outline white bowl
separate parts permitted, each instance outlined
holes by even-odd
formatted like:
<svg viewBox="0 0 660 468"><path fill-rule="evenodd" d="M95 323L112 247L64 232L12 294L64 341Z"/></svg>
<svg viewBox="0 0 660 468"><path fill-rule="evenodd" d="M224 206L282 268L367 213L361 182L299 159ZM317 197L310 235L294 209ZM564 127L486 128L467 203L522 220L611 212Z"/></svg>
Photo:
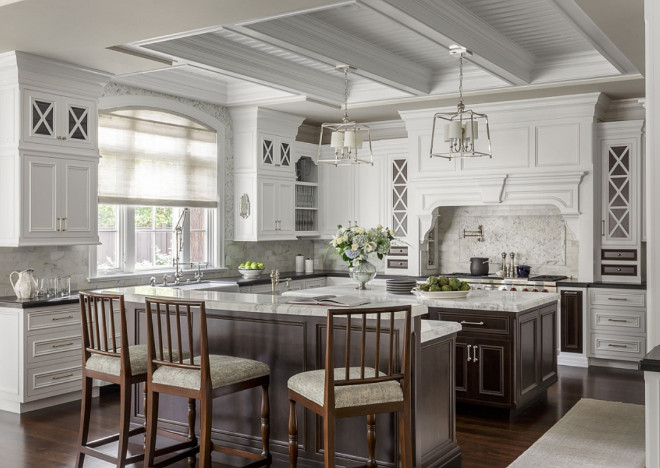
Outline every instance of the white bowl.
<svg viewBox="0 0 660 468"><path fill-rule="evenodd" d="M468 295L469 291L422 291L416 288L412 290L413 295L414 294L425 299L451 299L464 298Z"/></svg>
<svg viewBox="0 0 660 468"><path fill-rule="evenodd" d="M264 268L260 269L238 269L238 270L244 278L255 278L259 277L264 270Z"/></svg>

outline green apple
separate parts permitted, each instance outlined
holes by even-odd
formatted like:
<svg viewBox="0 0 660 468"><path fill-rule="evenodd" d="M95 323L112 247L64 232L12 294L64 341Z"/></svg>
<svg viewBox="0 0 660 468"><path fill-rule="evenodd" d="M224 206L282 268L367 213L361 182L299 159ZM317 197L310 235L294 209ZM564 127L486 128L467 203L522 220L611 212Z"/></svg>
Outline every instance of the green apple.
<svg viewBox="0 0 660 468"><path fill-rule="evenodd" d="M255 262L251 262L251 266L250 264L251 269L258 269L258 264Z"/></svg>
<svg viewBox="0 0 660 468"><path fill-rule="evenodd" d="M258 262L257 265L258 269L264 269L264 264L260 262Z"/></svg>
<svg viewBox="0 0 660 468"><path fill-rule="evenodd" d="M242 263L237 267L240 269L245 269L245 265L246 264Z"/></svg>

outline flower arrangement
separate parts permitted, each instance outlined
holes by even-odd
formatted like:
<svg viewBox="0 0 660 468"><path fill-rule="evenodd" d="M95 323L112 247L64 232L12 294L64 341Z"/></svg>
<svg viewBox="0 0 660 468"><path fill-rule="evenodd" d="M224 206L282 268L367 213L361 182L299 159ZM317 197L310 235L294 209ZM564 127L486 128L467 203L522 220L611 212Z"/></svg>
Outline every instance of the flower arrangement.
<svg viewBox="0 0 660 468"><path fill-rule="evenodd" d="M354 226L348 227L339 225L338 230L330 243L330 245L352 267L358 266L361 263L367 261L369 255L374 253L381 259L390 252L391 241L394 239L395 232L379 224L374 228L368 230L359 226Z"/></svg>

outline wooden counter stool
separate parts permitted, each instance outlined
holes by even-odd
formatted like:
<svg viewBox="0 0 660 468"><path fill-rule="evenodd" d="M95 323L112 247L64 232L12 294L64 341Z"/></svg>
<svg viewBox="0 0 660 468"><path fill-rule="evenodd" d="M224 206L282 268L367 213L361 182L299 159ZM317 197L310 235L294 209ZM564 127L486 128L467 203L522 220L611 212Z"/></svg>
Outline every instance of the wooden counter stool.
<svg viewBox="0 0 660 468"><path fill-rule="evenodd" d="M325 467L335 467L335 425L338 418L367 416L368 467L375 467L375 414L380 413L399 412L399 437L402 468L412 468L411 403L410 372L411 328L411 305L392 307L345 309L329 309L327 319L325 369L305 372L294 375L288 381L290 406L289 429L289 444L290 466L297 467L298 449L298 429L296 413L296 402L324 417L324 455ZM395 317L398 313L404 321L403 336L395 328ZM343 356L343 365L336 366L335 355ZM373 363L373 367L367 367L367 360Z"/></svg>
<svg viewBox="0 0 660 468"><path fill-rule="evenodd" d="M146 298L148 360L147 369L147 431L145 455L145 466L164 466L187 457L194 466L194 453L199 452L200 468L211 467L211 451L218 451L251 459L250 467L267 466L271 463L269 444L270 431L268 390L270 375L269 366L261 362L237 357L209 354L205 305L204 301L190 301ZM214 444L211 439L213 408L213 398L256 387L262 387L261 419L262 450L260 454ZM157 429L158 419L159 397L161 393L189 398L189 436L177 445L155 450L156 434L167 432ZM195 417L194 400L200 400L200 440L198 445L194 433ZM180 451L154 464L155 458L174 449ZM194 354L195 349L199 349L198 355ZM168 352L175 349L178 353Z"/></svg>
<svg viewBox="0 0 660 468"><path fill-rule="evenodd" d="M128 438L145 431L144 425L129 431L132 384L146 382L147 360L147 345L129 346L123 295L86 293L81 291L79 300L81 311L82 337L82 394L80 427L76 468L82 468L86 454L121 467L141 461L144 457L143 453L127 457ZM88 441L93 378L120 385L120 427L118 433L93 441ZM98 450L99 447L118 440L117 456L113 456Z"/></svg>

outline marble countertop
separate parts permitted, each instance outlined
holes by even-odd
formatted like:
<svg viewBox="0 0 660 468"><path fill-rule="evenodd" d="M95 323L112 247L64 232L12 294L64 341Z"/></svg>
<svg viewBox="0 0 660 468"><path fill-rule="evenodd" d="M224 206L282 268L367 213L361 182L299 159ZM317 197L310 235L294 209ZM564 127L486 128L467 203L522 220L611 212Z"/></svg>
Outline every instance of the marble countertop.
<svg viewBox="0 0 660 468"><path fill-rule="evenodd" d="M323 295L334 295L338 296L351 295L368 298L373 302L388 301L423 304L432 307L451 309L466 309L486 311L520 312L559 300L560 295L556 293L526 292L490 290L473 290L468 293L467 297L454 299L424 299L411 295L396 295L387 292L384 286L368 286L368 290L355 291L353 284L327 287L310 289L302 291L288 291L282 294L288 296L311 297Z"/></svg>

